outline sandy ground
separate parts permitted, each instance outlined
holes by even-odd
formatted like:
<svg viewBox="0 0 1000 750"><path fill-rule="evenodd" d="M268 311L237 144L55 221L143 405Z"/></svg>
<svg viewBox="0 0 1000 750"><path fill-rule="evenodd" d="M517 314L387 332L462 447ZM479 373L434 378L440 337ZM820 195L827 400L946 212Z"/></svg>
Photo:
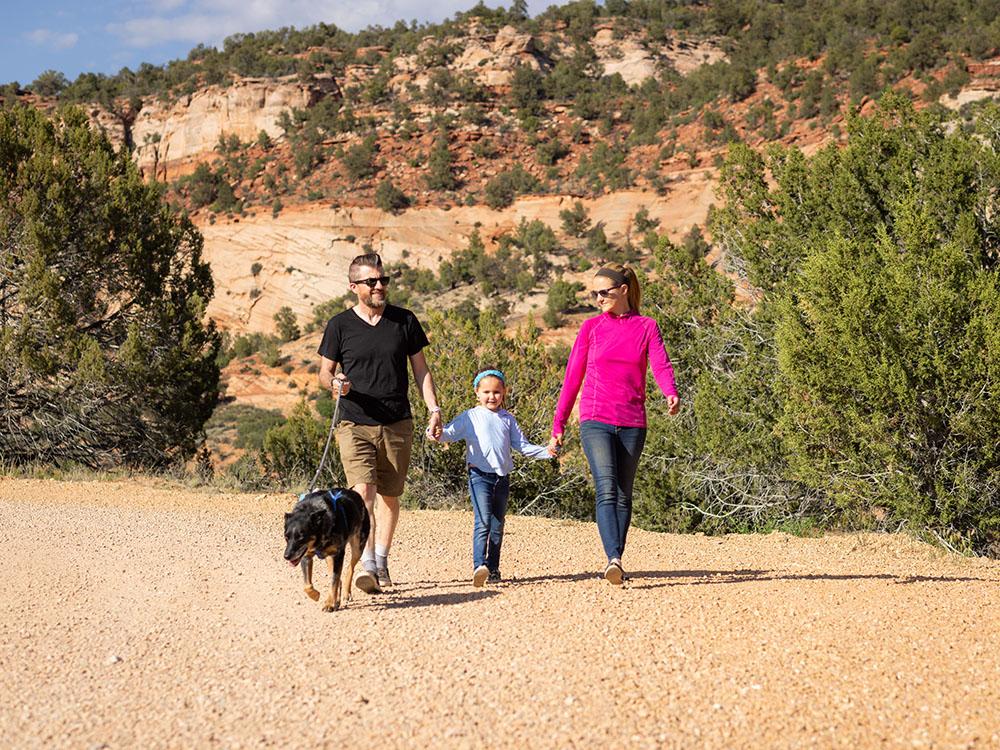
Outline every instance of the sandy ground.
<svg viewBox="0 0 1000 750"><path fill-rule="evenodd" d="M596 577L600 549L593 524L512 517L508 523L502 568L508 582L481 590L471 587L471 513L407 512L401 521L390 564L398 584L391 594L371 598L359 592L347 609L326 615L300 591L299 572L283 563L282 515L288 496L223 495L154 483L65 482L0 479L0 559L4 572L0 600L0 745L19 748L244 747L498 747L530 744L540 747L1000 747L1000 562L959 558L902 537L858 535L803 539L780 534L717 538L633 532L626 561L632 580L619 590Z"/></svg>

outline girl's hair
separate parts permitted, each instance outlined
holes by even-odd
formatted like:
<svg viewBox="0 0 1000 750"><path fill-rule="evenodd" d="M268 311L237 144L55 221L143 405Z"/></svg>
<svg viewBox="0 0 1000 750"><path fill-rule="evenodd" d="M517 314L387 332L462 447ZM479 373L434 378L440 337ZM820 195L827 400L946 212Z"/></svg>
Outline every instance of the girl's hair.
<svg viewBox="0 0 1000 750"><path fill-rule="evenodd" d="M506 388L506 378L502 371L496 368L488 367L479 370L473 380L473 385L474 389L478 388L479 383L486 377L496 377Z"/></svg>
<svg viewBox="0 0 1000 750"><path fill-rule="evenodd" d="M633 312L638 313L640 308L641 298L641 292L639 282L636 273L631 267L617 263L607 263L598 270L595 275L609 278L613 281L623 283L628 285L627 300L630 308Z"/></svg>

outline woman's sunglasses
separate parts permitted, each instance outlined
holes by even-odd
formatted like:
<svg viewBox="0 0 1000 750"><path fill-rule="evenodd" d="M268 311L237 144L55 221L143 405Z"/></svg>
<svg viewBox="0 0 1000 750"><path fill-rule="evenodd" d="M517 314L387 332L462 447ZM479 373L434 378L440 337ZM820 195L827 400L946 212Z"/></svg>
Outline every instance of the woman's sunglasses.
<svg viewBox="0 0 1000 750"><path fill-rule="evenodd" d="M373 291L380 281L383 287L385 287L389 285L391 279L387 276L381 276L355 280L350 283L355 284L366 284Z"/></svg>
<svg viewBox="0 0 1000 750"><path fill-rule="evenodd" d="M596 300L599 298L606 298L610 296L612 292L613 292L619 288L618 286L594 291L590 292L594 300Z"/></svg>

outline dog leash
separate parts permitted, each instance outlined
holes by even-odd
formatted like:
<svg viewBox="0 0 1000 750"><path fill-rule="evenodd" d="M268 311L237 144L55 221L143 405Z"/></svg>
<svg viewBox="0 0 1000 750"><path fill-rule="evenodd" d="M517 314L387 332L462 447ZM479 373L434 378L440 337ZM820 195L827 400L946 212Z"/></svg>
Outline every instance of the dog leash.
<svg viewBox="0 0 1000 750"><path fill-rule="evenodd" d="M334 433L336 425L338 421L341 396L342 382L336 379L336 391L337 395L329 432L319 466L305 494L315 491L316 485L319 478L325 465Z"/></svg>

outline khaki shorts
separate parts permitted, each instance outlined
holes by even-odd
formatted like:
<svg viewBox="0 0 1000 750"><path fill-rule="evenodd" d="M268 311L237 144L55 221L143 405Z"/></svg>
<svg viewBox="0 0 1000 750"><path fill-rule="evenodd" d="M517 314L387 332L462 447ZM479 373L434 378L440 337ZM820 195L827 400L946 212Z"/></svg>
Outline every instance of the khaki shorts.
<svg viewBox="0 0 1000 750"><path fill-rule="evenodd" d="M348 485L352 487L363 483L376 485L377 492L384 496L397 497L402 494L410 460L414 429L412 417L386 425L362 425L347 421L340 422L336 429L336 438Z"/></svg>

